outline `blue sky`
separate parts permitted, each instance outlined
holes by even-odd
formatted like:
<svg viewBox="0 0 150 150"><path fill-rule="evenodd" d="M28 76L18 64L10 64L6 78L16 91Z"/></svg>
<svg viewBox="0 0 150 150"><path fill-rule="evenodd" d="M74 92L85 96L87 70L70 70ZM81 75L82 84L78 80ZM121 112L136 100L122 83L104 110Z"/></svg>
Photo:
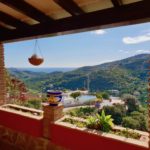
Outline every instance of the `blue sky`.
<svg viewBox="0 0 150 150"><path fill-rule="evenodd" d="M38 42L42 51L45 60L43 64L38 67L79 67L84 66L95 65L103 63L121 59L131 56L143 53L150 53L150 23L146 23L144 24L133 25L127 26L93 31L67 35L47 38L38 39ZM33 54L34 50L34 44L35 40L29 40L27 41L17 42L3 45L5 46L5 63L6 67L34 67L28 63L28 58Z"/></svg>

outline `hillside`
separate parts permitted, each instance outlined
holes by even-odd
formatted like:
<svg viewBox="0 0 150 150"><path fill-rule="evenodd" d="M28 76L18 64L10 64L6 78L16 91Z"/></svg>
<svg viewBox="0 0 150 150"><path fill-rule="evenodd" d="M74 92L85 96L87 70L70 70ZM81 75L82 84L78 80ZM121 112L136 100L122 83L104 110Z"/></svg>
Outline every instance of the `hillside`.
<svg viewBox="0 0 150 150"><path fill-rule="evenodd" d="M74 90L78 88L86 88L87 86L87 81L88 77L90 82L89 86L91 91L108 90L117 89L123 93L130 93L135 94L133 93L139 94L142 98L145 97L146 89L146 80L147 70L148 64L147 63L150 57L150 54L142 54L138 55L121 60L102 64L94 66L90 66L82 67L72 71L66 72L60 72L46 73L40 72L40 73L28 71L20 71L18 70L14 71L10 71L10 73L23 80L27 86L28 88L33 89L39 91L45 91L50 88L55 89L70 89Z"/></svg>

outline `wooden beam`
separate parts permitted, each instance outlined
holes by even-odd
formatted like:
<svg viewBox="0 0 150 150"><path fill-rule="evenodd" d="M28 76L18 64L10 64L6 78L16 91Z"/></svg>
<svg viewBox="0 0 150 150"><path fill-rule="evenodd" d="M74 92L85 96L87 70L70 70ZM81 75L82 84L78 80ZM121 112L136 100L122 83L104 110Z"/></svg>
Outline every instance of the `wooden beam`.
<svg viewBox="0 0 150 150"><path fill-rule="evenodd" d="M0 34L2 35L8 32L10 31L5 28L1 26L0 27Z"/></svg>
<svg viewBox="0 0 150 150"><path fill-rule="evenodd" d="M2 36L0 36L0 41L8 41L25 38L26 39L33 38L37 36L39 37L50 36L65 34L90 30L92 29L103 28L113 27L138 23L146 22L150 21L150 1L140 1L138 2L122 6L121 5L121 9L119 9L111 8L81 15L73 17L57 20L53 23L38 24L38 25L31 26L31 28L27 30L18 30L5 34Z"/></svg>
<svg viewBox="0 0 150 150"><path fill-rule="evenodd" d="M34 18L33 19L43 23L46 22L51 22L53 21L52 18L51 18L47 16L43 13L39 11L39 10L27 3L23 0L0 0L0 2L16 10L17 11L18 11L30 17L30 18Z"/></svg>
<svg viewBox="0 0 150 150"><path fill-rule="evenodd" d="M0 11L0 21L4 22L4 23L12 26L18 28L26 28L30 25L25 24L27 23L22 22L11 16L5 13Z"/></svg>
<svg viewBox="0 0 150 150"><path fill-rule="evenodd" d="M84 14L84 11L72 0L54 0L55 4L56 3L68 12L73 16L75 16L79 15Z"/></svg>
<svg viewBox="0 0 150 150"><path fill-rule="evenodd" d="M114 7L118 8L119 7L122 5L123 5L122 0L111 0L112 4L113 2Z"/></svg>

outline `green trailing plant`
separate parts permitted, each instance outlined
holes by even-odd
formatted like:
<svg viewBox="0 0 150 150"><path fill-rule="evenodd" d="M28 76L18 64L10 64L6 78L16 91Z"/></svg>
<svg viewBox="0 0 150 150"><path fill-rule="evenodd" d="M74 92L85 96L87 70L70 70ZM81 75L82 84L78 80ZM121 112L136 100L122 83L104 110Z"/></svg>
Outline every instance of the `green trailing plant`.
<svg viewBox="0 0 150 150"><path fill-rule="evenodd" d="M138 133L130 130L126 128L127 129L115 131L111 131L110 133L115 134L121 136L123 136L127 138L140 139L141 135Z"/></svg>
<svg viewBox="0 0 150 150"><path fill-rule="evenodd" d="M86 126L86 123L81 121L76 120L71 118L66 118L62 121L65 122L75 125L80 128L82 128Z"/></svg>

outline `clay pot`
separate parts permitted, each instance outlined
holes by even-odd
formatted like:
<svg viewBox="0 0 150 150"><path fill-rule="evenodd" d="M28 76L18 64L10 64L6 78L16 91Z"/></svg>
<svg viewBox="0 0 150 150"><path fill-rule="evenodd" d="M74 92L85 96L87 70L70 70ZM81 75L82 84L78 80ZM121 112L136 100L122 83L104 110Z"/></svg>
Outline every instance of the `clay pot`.
<svg viewBox="0 0 150 150"><path fill-rule="evenodd" d="M50 106L56 106L61 102L62 98L62 92L56 91L50 91L48 90L47 92L48 102Z"/></svg>
<svg viewBox="0 0 150 150"><path fill-rule="evenodd" d="M41 65L44 61L44 59L42 58L40 58L35 54L33 55L29 58L28 59L29 63L35 66Z"/></svg>

